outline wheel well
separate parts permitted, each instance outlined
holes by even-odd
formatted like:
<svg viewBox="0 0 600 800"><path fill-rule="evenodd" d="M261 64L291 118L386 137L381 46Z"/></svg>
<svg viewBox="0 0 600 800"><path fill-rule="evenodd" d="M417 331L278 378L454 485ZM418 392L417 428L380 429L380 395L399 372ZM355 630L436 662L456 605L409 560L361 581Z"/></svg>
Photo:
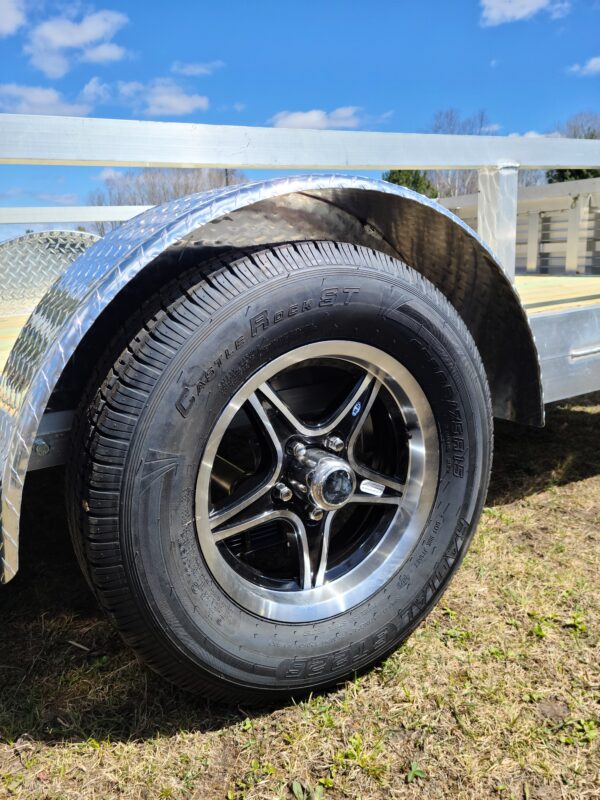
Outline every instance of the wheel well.
<svg viewBox="0 0 600 800"><path fill-rule="evenodd" d="M155 258L127 284L98 318L82 340L67 365L52 395L49 409L72 408L77 402L107 341L132 310L164 283L192 266L220 252L238 249L244 252L272 244L310 239L341 241L367 246L401 259L429 279L449 300L463 319L478 346L490 385L495 416L532 425L543 425L543 409L537 352L525 313L512 286L488 250L466 226L434 207L409 197L396 196L374 191L342 189L294 193L261 201L234 211L196 229Z"/></svg>

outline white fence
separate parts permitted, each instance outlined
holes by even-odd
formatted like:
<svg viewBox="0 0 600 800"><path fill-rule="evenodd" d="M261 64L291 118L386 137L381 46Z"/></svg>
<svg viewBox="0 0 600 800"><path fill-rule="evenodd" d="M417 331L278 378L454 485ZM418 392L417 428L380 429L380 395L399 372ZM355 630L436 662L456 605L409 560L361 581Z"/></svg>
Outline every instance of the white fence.
<svg viewBox="0 0 600 800"><path fill-rule="evenodd" d="M477 169L479 173L479 194L477 200L477 229L484 240L494 249L507 272L513 276L519 254L518 245L517 183L519 169L600 167L600 141L546 138L322 131L191 124L3 114L0 118L0 164L39 164L72 166L185 167L248 168L287 170L303 169L359 171L393 169ZM0 223L79 222L124 220L143 210L138 207L54 208L0 209ZM574 264L571 252L568 263ZM574 218L567 224L575 226Z"/></svg>

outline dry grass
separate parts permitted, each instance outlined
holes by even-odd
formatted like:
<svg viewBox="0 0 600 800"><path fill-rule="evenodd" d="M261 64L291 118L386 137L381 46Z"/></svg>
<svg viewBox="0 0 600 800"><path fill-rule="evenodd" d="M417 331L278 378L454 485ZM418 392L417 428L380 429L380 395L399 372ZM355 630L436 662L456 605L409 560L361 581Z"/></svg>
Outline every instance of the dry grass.
<svg viewBox="0 0 600 800"><path fill-rule="evenodd" d="M140 667L99 613L78 572L67 542L62 513L49 502L54 488L52 476L34 475L28 493L45 492L48 502L28 503L22 573L0 593L0 796L27 798L235 798L511 798L541 800L600 797L599 717L600 677L598 668L600 543L600 395L551 410L546 430L536 431L499 426L493 483L482 523L468 558L440 606L400 650L377 669L336 692L295 705L250 714L243 709L225 710L183 695Z"/></svg>

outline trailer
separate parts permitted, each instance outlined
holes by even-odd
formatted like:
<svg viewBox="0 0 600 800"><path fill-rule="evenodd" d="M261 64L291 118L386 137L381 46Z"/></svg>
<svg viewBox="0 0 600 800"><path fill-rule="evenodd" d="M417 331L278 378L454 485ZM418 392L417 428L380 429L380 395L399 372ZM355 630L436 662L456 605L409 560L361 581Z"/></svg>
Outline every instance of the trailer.
<svg viewBox="0 0 600 800"><path fill-rule="evenodd" d="M445 206L399 186L346 174L304 174L227 186L151 208L0 209L0 223L126 220L103 238L75 230L31 233L0 245L0 429L2 581L10 581L18 571L19 523L27 471L65 464L65 497L74 549L90 587L127 642L144 662L177 685L217 700L256 703L328 687L376 663L400 644L436 604L469 547L485 500L491 464L494 418L541 427L546 403L600 389L600 276L514 276L517 250L518 169L600 166L600 141L304 131L142 122L0 115L0 163L293 169L478 168L477 232Z"/></svg>

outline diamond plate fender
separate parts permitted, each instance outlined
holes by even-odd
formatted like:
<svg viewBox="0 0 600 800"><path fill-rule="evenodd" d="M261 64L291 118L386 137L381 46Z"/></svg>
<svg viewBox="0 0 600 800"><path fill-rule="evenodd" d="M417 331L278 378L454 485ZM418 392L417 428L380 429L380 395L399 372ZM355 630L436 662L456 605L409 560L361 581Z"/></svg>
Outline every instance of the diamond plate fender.
<svg viewBox="0 0 600 800"><path fill-rule="evenodd" d="M442 206L407 189L384 182L339 175L316 175L283 178L227 187L186 197L149 210L128 222L86 250L48 290L25 325L10 354L0 380L0 429L2 581L9 581L18 569L18 537L22 489L35 435L52 392L69 358L102 312L126 284L154 259L161 257L176 243L241 244L323 238L368 245L400 257L435 283L459 311L479 346L492 391L496 416L541 425L543 418L540 372L535 344L521 302L489 249L468 226Z"/></svg>
<svg viewBox="0 0 600 800"><path fill-rule="evenodd" d="M46 232L26 234L0 243L0 373L24 323L39 300L59 276L64 273L68 266L92 244L99 238L87 232L55 230Z"/></svg>

